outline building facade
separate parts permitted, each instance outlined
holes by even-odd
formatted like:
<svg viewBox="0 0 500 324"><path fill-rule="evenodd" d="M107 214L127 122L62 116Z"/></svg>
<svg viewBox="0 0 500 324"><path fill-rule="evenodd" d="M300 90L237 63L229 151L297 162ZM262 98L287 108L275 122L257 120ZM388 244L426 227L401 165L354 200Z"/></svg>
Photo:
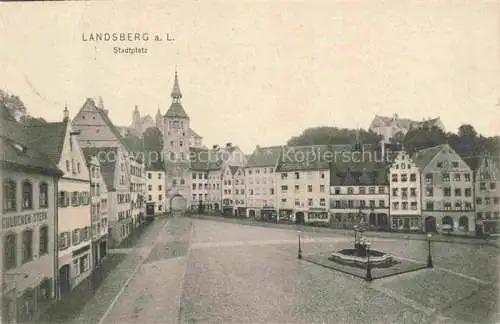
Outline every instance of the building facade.
<svg viewBox="0 0 500 324"><path fill-rule="evenodd" d="M90 188L90 176L85 157L78 140L79 132L74 132L69 119L69 110L65 108L63 122L42 124L38 126L31 126L26 130L37 138L37 146L49 153L53 160L64 173L58 184L59 195L58 200L58 221L59 275L59 292L62 299L84 279L90 274L92 266L91 245L91 227Z"/></svg>
<svg viewBox="0 0 500 324"><path fill-rule="evenodd" d="M389 117L376 115L373 120L369 127L369 130L381 136L384 144L389 144L393 138L397 137L399 134L403 136L410 130L416 128L429 127L436 127L444 131L445 129L443 124L439 117L435 118L424 119L421 121L417 121L406 118L400 118L397 113L392 116L393 117Z"/></svg>
<svg viewBox="0 0 500 324"><path fill-rule="evenodd" d="M25 322L32 321L49 306L52 300L56 297L57 267L58 258L57 247L57 231L58 213L57 202L58 182L62 173L54 163L33 144L33 138L20 127L12 117L4 118L9 113L3 112L0 121L0 146L3 153L0 159L0 178L2 185L1 203L2 209L1 245L3 252L0 257L2 273L1 295L2 307L0 318L2 322Z"/></svg>
<svg viewBox="0 0 500 324"><path fill-rule="evenodd" d="M282 150L276 169L276 183L278 203L278 212L281 218L288 219L288 215L291 215L291 220L297 223L312 223L316 222L329 223L328 201L329 197L330 173L330 165L331 161L328 160L330 150L330 146L308 146L306 147L287 147Z"/></svg>
<svg viewBox="0 0 500 324"><path fill-rule="evenodd" d="M150 164L152 165L147 166L146 169L147 200L146 204L151 205L155 215L161 214L165 213L166 208L165 197L165 173L164 169L162 165Z"/></svg>
<svg viewBox="0 0 500 324"><path fill-rule="evenodd" d="M422 218L424 222L424 230L429 232L436 231L468 235L475 232L474 193L473 171L469 166L448 144L445 144L418 151L413 154L412 159L420 170Z"/></svg>
<svg viewBox="0 0 500 324"><path fill-rule="evenodd" d="M390 188L390 204L391 230L400 231L419 231L423 230L423 224L421 214L421 183L420 170L411 159L411 157L404 151L399 152L390 166L389 182Z"/></svg>
<svg viewBox="0 0 500 324"><path fill-rule="evenodd" d="M498 158L489 154L483 154L479 159L475 172L474 179L475 203L476 215L475 220L478 234L486 233L489 234L495 234L499 232L500 214L500 189L498 189L500 185L500 164Z"/></svg>

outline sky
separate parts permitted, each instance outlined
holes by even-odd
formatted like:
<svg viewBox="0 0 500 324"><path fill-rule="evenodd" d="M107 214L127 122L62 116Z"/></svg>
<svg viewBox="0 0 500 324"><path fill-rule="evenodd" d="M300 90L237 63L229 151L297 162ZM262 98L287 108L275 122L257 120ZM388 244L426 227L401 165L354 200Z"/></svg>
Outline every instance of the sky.
<svg viewBox="0 0 500 324"><path fill-rule="evenodd" d="M173 2L165 1L125 1L0 3L0 88L19 96L27 106L29 114L51 121L61 120L65 103L74 117L88 97L102 97L114 125L125 126L131 125L134 106L138 106L141 114L155 116L158 109L164 114L171 103L170 95L176 68L183 96L182 103L190 117L191 127L200 135L207 146L231 142L250 154L256 145L281 145L307 128L317 126L356 127L367 128L375 115L392 116L395 112L401 117L416 119L440 116L447 131L455 131L462 123L470 123L481 133L487 136L500 134L500 5L495 1L374 1L220 1ZM91 33L147 33L164 37L168 34L174 41L91 42L81 40ZM148 54L113 54L115 47L147 47Z"/></svg>

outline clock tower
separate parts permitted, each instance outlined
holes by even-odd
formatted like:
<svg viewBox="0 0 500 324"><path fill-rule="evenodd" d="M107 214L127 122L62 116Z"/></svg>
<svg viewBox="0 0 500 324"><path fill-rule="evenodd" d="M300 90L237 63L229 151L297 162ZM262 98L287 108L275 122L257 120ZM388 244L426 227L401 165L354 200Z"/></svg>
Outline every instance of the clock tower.
<svg viewBox="0 0 500 324"><path fill-rule="evenodd" d="M190 165L189 156L189 138L190 120L181 103L182 94L179 85L177 72L175 72L175 76L173 88L171 93L172 103L163 118L163 138L164 140L163 153L164 164L166 169L165 178L165 187L166 191L165 195L167 210L172 211L183 211L187 209L187 201L189 200L190 190L189 169Z"/></svg>

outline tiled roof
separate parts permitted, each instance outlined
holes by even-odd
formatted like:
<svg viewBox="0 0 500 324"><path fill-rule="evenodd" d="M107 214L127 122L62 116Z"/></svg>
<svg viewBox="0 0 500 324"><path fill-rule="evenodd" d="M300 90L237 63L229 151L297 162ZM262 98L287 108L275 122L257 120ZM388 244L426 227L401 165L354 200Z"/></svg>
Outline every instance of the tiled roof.
<svg viewBox="0 0 500 324"><path fill-rule="evenodd" d="M235 175L237 171L240 167L236 166L229 166L229 168L231 172L232 175Z"/></svg>
<svg viewBox="0 0 500 324"><path fill-rule="evenodd" d="M277 164L280 157L285 146L273 146L269 147L257 147L248 159L247 167L275 167Z"/></svg>
<svg viewBox="0 0 500 324"><path fill-rule="evenodd" d="M167 111L165 115L165 117L176 118L189 118L181 103L179 102L172 102L172 103Z"/></svg>
<svg viewBox="0 0 500 324"><path fill-rule="evenodd" d="M192 128L189 128L189 135L197 138L203 138L195 132Z"/></svg>
<svg viewBox="0 0 500 324"><path fill-rule="evenodd" d="M29 137L30 144L49 157L54 164L58 165L59 163L63 147L68 124L68 120L65 120L61 122L45 123L47 124L25 126L24 131Z"/></svg>
<svg viewBox="0 0 500 324"><path fill-rule="evenodd" d="M332 165L330 177L330 184L333 186L337 185L344 186L363 186L386 185L388 184L388 178L387 176L388 168L387 164L380 162L373 162L369 161L362 163L339 163Z"/></svg>
<svg viewBox="0 0 500 324"><path fill-rule="evenodd" d="M60 176L64 175L62 171L58 169L57 164L52 162L52 160L46 155L44 151L39 149L37 146L33 146L30 133L26 133L24 129L21 125L14 121L6 119L0 119L0 166L5 167L20 167L34 171Z"/></svg>
<svg viewBox="0 0 500 324"><path fill-rule="evenodd" d="M343 152L350 153L351 151L351 145L313 145L310 146L284 147L281 151L276 171L279 172L285 172L307 170L322 170L329 169L331 163L334 164L339 160L344 159Z"/></svg>
<svg viewBox="0 0 500 324"><path fill-rule="evenodd" d="M216 151L211 149L201 148L190 148L190 169L194 171L201 171L218 170L222 167L223 161L221 156L220 151Z"/></svg>
<svg viewBox="0 0 500 324"><path fill-rule="evenodd" d="M114 125L110 119L106 110L104 109L98 108L95 103L94 99L90 98L87 98L86 102L84 103L84 107L88 105L91 105L97 111L104 122L105 124L110 130L120 143L121 144L128 150L130 150L130 149L127 145L120 133L120 132Z"/></svg>
<svg viewBox="0 0 500 324"><path fill-rule="evenodd" d="M425 168L431 161L441 150L446 144L436 146L432 147L423 149L418 151L413 154L411 158L414 162L417 167L421 170Z"/></svg>

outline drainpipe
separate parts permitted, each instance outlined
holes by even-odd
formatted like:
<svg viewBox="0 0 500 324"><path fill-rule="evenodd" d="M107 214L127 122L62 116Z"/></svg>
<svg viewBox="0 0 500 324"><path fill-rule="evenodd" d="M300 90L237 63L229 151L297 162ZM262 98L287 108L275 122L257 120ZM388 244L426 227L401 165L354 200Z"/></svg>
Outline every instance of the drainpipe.
<svg viewBox="0 0 500 324"><path fill-rule="evenodd" d="M54 194L55 198L54 211L54 227L53 231L54 241L54 258L53 262L54 272L53 278L54 276L54 297L56 301L59 300L60 295L59 290L59 277L58 246L58 233L59 235L58 226L58 185L59 177L54 176Z"/></svg>

